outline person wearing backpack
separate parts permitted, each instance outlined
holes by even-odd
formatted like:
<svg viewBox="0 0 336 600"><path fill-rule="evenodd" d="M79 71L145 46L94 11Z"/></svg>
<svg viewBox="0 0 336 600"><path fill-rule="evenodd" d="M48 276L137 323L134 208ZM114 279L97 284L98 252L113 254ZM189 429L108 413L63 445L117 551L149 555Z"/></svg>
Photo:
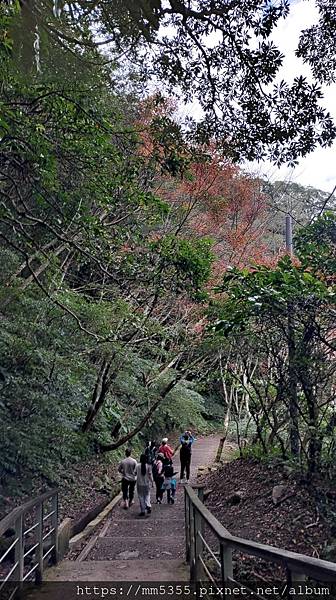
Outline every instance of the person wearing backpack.
<svg viewBox="0 0 336 600"><path fill-rule="evenodd" d="M162 486L162 490L167 492L167 500L168 504L174 504L175 500L176 488L176 481L175 476L177 472L174 472L174 468L171 460L165 459L163 464L163 468L164 480Z"/></svg>
<svg viewBox="0 0 336 600"><path fill-rule="evenodd" d="M164 454L158 453L157 457L153 464L152 470L153 474L153 478L156 486L156 502L161 505L163 497L163 492L162 487L164 480L163 468Z"/></svg>

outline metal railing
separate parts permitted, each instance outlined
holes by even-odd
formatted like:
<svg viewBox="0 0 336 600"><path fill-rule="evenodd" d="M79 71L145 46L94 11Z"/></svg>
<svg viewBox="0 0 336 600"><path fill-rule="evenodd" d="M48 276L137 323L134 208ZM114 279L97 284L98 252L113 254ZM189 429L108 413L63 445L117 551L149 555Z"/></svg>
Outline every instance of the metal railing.
<svg viewBox="0 0 336 600"><path fill-rule="evenodd" d="M58 555L58 492L53 490L31 500L15 509L0 521L0 541L8 540L8 546L0 557L0 593L7 584L11 583L11 592L8 599L13 597L26 581L34 581L38 584L42 582L44 568L47 560L55 565Z"/></svg>
<svg viewBox="0 0 336 600"><path fill-rule="evenodd" d="M336 582L336 564L334 563L248 540L232 535L214 516L202 503L204 486L197 486L193 489L189 484L185 488L185 521L186 543L186 559L190 566L190 580L195 583L210 582L223 592L218 595L225 596L225 589L233 585L248 587L235 579L232 556L233 551L238 551L246 555L257 557L284 567L286 574L286 584L293 584L305 581L308 577L319 582ZM206 539L205 530L210 533L211 542Z"/></svg>

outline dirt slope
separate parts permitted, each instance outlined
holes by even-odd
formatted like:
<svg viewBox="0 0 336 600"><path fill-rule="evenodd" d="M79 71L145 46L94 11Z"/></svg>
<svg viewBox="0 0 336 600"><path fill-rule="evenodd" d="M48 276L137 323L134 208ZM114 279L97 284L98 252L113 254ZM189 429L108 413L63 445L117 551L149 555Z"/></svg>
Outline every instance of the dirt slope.
<svg viewBox="0 0 336 600"><path fill-rule="evenodd" d="M212 490L206 502L209 509L232 534L256 541L315 557L333 559L326 554L326 547L332 540L333 527L323 517L316 501L316 492L311 491L294 476L285 472L278 466L261 463L251 459L238 459L224 465L220 470L205 476L206 487ZM240 574L257 575L269 581L282 574L279 570L259 559L245 558L236 553L235 557L239 565ZM284 486L274 491L281 492L277 505L273 502L272 495L274 486Z"/></svg>

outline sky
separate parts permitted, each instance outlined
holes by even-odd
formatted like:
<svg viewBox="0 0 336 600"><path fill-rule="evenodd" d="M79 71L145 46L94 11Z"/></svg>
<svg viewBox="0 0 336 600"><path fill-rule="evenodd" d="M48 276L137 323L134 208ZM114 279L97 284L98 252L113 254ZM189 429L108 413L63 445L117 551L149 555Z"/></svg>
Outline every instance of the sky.
<svg viewBox="0 0 336 600"><path fill-rule="evenodd" d="M252 163L247 167L261 176L273 181L281 179L307 186L312 186L330 193L336 184L336 141L332 147L324 149L319 148L300 161L298 166L294 170L284 166L279 169L270 163L266 162L257 164ZM316 22L318 18L318 12L314 0L295 0L292 4L289 16L280 21L272 37L274 41L285 56L283 67L280 73L280 78L291 80L299 73L310 77L310 70L308 66L304 65L302 60L295 56L296 49L300 31ZM336 122L336 84L329 86L323 86L324 98L322 102Z"/></svg>

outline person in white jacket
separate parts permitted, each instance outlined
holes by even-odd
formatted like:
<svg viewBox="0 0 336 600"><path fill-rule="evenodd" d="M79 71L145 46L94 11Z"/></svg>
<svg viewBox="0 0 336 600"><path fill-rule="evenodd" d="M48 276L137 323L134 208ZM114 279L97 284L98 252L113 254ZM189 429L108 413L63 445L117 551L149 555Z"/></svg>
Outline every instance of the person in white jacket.
<svg viewBox="0 0 336 600"><path fill-rule="evenodd" d="M147 464L146 454L141 454L140 461L137 465L136 470L137 492L139 500L140 506L140 516L145 516L146 512L149 514L151 513L151 506L150 489L153 485L153 480L152 469L151 465Z"/></svg>

